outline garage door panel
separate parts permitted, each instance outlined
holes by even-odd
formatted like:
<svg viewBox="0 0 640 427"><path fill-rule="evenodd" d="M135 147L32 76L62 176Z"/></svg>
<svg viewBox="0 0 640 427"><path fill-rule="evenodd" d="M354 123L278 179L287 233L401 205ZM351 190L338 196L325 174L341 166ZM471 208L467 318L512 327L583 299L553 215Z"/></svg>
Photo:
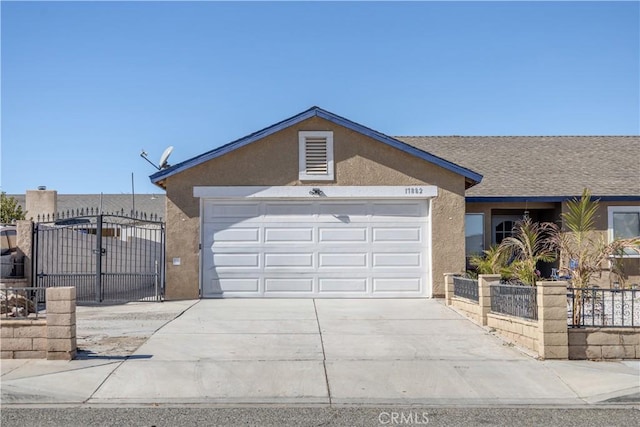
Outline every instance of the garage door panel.
<svg viewBox="0 0 640 427"><path fill-rule="evenodd" d="M265 268L271 268L278 267L276 268L312 267L313 265L313 253L265 253Z"/></svg>
<svg viewBox="0 0 640 427"><path fill-rule="evenodd" d="M419 278L395 278L391 279L383 278L373 278L373 292L391 292L395 293L402 292L417 292L421 290L421 284L422 280Z"/></svg>
<svg viewBox="0 0 640 427"><path fill-rule="evenodd" d="M214 289L218 289L222 292L250 292L254 293L259 291L259 287L260 279L253 277L255 278L215 278L212 280Z"/></svg>
<svg viewBox="0 0 640 427"><path fill-rule="evenodd" d="M265 221L280 221L283 219L292 220L308 221L309 216L315 215L314 208L314 204L311 202L300 202L283 204L279 202L265 202L264 207Z"/></svg>
<svg viewBox="0 0 640 427"><path fill-rule="evenodd" d="M319 261L318 266L320 271L321 270L326 267L367 267L367 253L319 253Z"/></svg>
<svg viewBox="0 0 640 427"><path fill-rule="evenodd" d="M251 243L259 243L260 230L258 227L242 228L224 228L224 226L220 226L210 229L213 236L213 242L218 243L232 243L236 244Z"/></svg>
<svg viewBox="0 0 640 427"><path fill-rule="evenodd" d="M373 203L372 208L372 214L383 219L386 217L393 217L416 218L423 216L423 209L420 204L412 203L404 203L400 202L398 203Z"/></svg>
<svg viewBox="0 0 640 427"><path fill-rule="evenodd" d="M213 268L228 267L241 267L245 268L250 267L259 267L260 253L215 253L213 256Z"/></svg>
<svg viewBox="0 0 640 427"><path fill-rule="evenodd" d="M319 280L319 289L320 293L334 292L341 293L351 292L364 293L367 291L367 278L321 278Z"/></svg>
<svg viewBox="0 0 640 427"><path fill-rule="evenodd" d="M207 203L205 210L206 214L205 219L206 222L234 219L241 219L254 218L260 215L260 203Z"/></svg>
<svg viewBox="0 0 640 427"><path fill-rule="evenodd" d="M265 227L265 243L271 243L278 242L276 243L297 242L313 242L313 228L281 228Z"/></svg>
<svg viewBox="0 0 640 427"><path fill-rule="evenodd" d="M367 228L362 227L354 228L339 228L336 227L332 228L319 228L319 242L323 243L326 242L348 242L361 243L367 241Z"/></svg>
<svg viewBox="0 0 640 427"><path fill-rule="evenodd" d="M326 219L337 216L346 216L358 218L367 217L369 214L369 208L367 203L346 203L335 202L331 203L324 203L317 205L319 206L318 213L319 211L320 220Z"/></svg>
<svg viewBox="0 0 640 427"><path fill-rule="evenodd" d="M313 292L313 278L267 278L265 281L265 292Z"/></svg>
<svg viewBox="0 0 640 427"><path fill-rule="evenodd" d="M420 243L422 240L422 236L421 229L418 227L407 228L389 227L373 227L372 231L373 233L373 242L413 242Z"/></svg>
<svg viewBox="0 0 640 427"><path fill-rule="evenodd" d="M373 267L419 267L421 264L421 253L373 253Z"/></svg>

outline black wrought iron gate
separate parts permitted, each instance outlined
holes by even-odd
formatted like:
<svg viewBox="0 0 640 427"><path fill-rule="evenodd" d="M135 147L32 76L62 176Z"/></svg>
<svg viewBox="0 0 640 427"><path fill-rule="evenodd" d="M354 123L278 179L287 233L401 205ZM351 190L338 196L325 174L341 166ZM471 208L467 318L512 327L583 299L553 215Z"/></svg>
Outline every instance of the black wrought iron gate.
<svg viewBox="0 0 640 427"><path fill-rule="evenodd" d="M161 301L163 293L164 285L165 229L163 222L117 215L90 215L64 218L49 222L35 223L33 241L33 270L34 286L42 287L65 286L75 286L77 303L99 303L141 301Z"/></svg>

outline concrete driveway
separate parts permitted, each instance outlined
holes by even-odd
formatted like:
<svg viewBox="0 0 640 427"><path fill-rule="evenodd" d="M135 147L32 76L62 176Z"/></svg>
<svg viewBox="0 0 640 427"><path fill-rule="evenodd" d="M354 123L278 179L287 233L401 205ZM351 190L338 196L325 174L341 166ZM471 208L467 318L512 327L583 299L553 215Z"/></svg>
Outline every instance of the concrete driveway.
<svg viewBox="0 0 640 427"><path fill-rule="evenodd" d="M367 300L226 299L199 301L180 316L163 327L124 361L71 361L66 370L55 373L45 369L38 379L21 377L18 369L3 379L3 403L18 403L33 398L33 384L48 384L49 391L43 401L64 402L85 402L96 404L180 403L253 404L364 404L503 405L514 404L569 405L599 402L640 392L638 362L537 361L502 341L436 300L417 299ZM62 382L74 378L76 387L65 397Z"/></svg>

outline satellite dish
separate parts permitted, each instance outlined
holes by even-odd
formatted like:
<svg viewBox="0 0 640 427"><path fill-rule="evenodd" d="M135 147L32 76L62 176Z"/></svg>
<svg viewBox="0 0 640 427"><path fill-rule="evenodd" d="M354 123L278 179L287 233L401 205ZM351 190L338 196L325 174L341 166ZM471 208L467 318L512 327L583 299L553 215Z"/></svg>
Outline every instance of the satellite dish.
<svg viewBox="0 0 640 427"><path fill-rule="evenodd" d="M169 167L169 164L167 163L168 159L172 152L174 148L173 146L168 146L165 150L160 158L158 169L161 170L165 168Z"/></svg>

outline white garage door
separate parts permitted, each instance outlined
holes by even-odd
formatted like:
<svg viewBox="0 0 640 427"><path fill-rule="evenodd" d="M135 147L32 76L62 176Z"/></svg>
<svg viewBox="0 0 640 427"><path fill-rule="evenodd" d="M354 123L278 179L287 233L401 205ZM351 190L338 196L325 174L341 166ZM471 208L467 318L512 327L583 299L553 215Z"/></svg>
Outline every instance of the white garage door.
<svg viewBox="0 0 640 427"><path fill-rule="evenodd" d="M204 297L234 296L261 297L403 297L430 296L429 268L429 217L427 200L359 200L355 201L307 200L294 201L268 200L231 201L204 199L202 215L202 293Z"/></svg>

